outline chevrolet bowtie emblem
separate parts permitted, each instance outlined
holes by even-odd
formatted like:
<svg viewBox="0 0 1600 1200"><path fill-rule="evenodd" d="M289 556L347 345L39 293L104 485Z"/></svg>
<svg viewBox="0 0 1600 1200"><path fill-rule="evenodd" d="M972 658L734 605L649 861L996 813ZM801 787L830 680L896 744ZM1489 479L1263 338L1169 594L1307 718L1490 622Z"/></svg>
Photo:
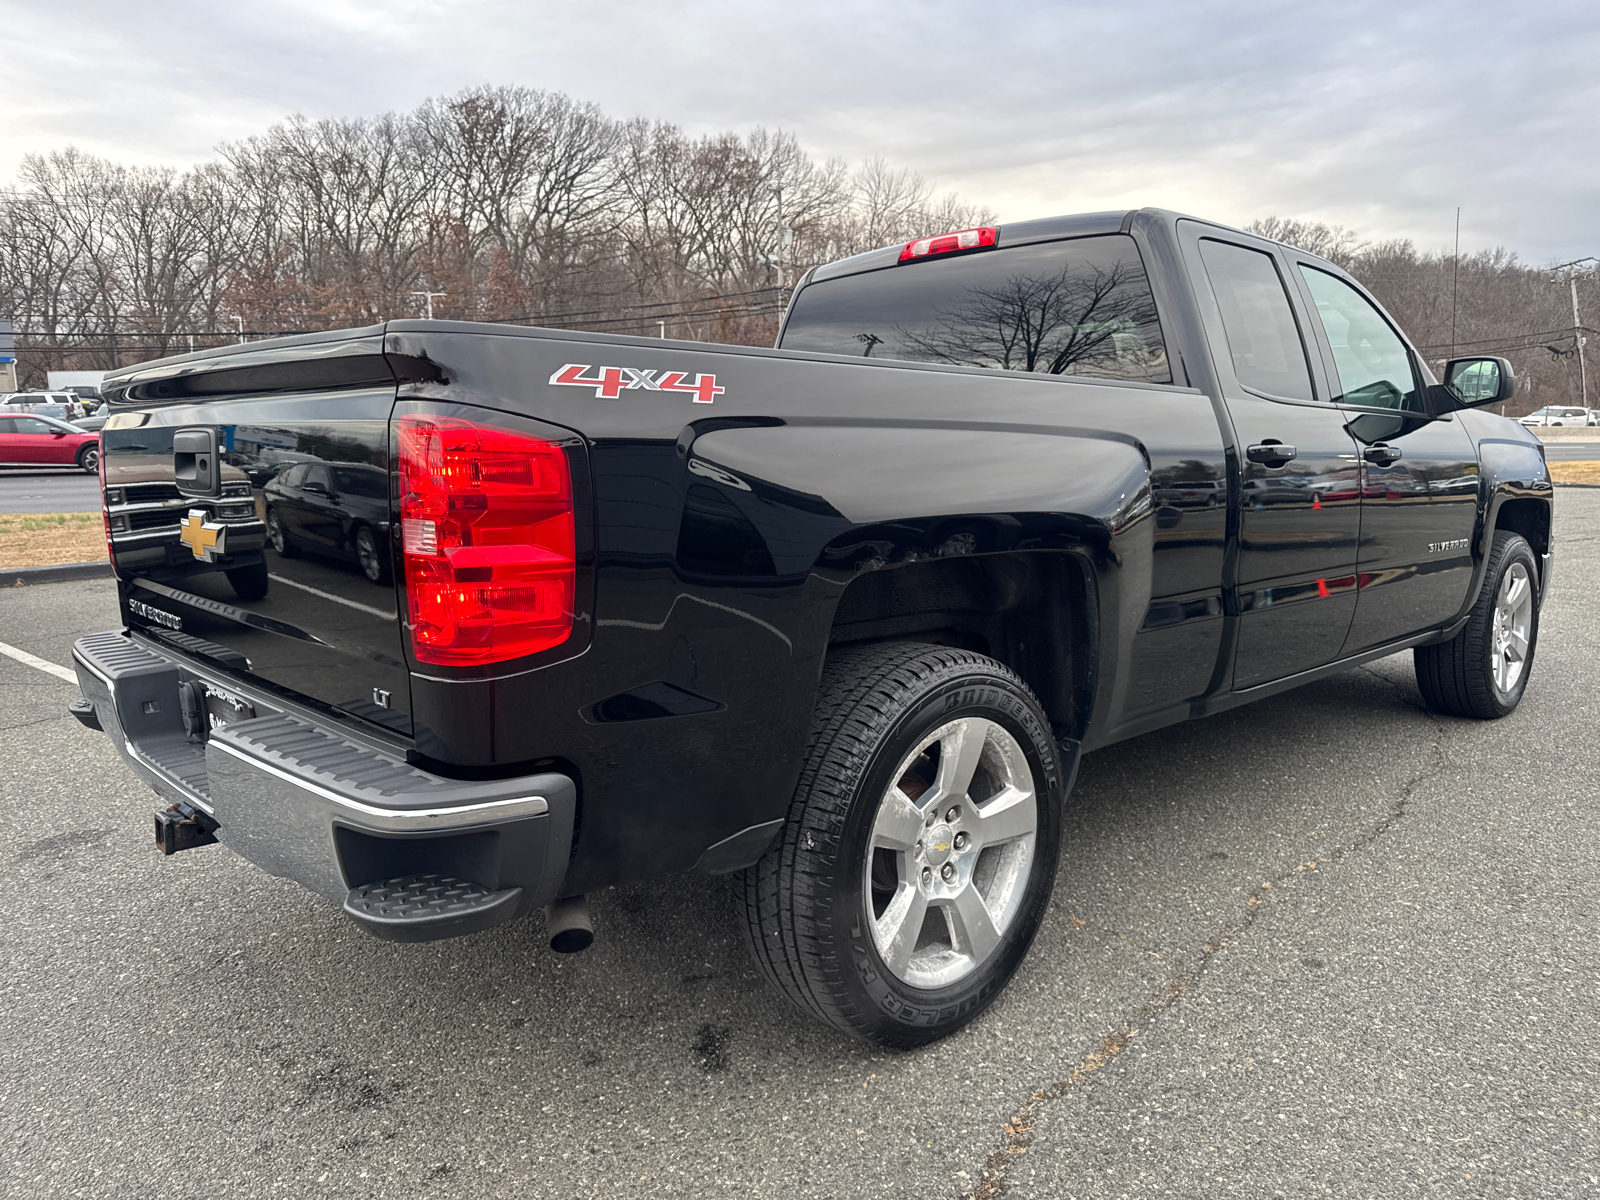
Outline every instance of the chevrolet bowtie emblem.
<svg viewBox="0 0 1600 1200"><path fill-rule="evenodd" d="M225 539L226 526L206 523L204 510L191 509L186 519L180 522L180 540L191 548L195 558L208 562L215 561L217 556L226 553Z"/></svg>

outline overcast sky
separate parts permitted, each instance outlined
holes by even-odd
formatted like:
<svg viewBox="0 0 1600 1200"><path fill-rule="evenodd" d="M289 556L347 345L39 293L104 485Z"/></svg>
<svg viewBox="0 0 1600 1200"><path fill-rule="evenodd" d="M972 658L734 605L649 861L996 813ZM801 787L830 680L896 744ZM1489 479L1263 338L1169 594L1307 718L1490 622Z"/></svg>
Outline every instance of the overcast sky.
<svg viewBox="0 0 1600 1200"><path fill-rule="evenodd" d="M1503 246L1538 264L1600 252L1600 3L1273 3L1269 2L1072 4L990 0L848 0L541 3L498 0L253 0L223 4L164 0L3 0L6 68L0 72L0 180L10 179L23 154L69 145L124 162L190 164L297 111L312 117L376 114L485 82L556 89L597 103L612 116L669 120L697 133L762 125L790 130L818 157L886 158L1011 219L1153 204L1239 224L1269 213L1345 224L1367 237L1410 236L1426 249L1449 248L1457 205L1462 206L1462 250Z"/></svg>

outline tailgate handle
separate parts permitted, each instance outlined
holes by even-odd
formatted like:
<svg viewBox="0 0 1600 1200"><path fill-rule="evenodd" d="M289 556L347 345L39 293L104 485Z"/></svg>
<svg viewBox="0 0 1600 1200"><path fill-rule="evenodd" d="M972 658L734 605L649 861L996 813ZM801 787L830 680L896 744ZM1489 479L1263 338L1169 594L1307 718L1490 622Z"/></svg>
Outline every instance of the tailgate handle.
<svg viewBox="0 0 1600 1200"><path fill-rule="evenodd" d="M220 494L221 473L217 450L217 432L215 428L189 428L175 432L173 442L173 471L176 484L182 494L194 496L215 496Z"/></svg>

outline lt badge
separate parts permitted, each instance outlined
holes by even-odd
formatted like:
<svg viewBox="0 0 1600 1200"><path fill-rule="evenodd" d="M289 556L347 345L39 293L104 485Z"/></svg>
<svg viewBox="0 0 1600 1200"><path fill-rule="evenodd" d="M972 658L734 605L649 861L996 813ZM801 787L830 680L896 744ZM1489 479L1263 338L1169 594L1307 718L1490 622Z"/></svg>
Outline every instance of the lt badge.
<svg viewBox="0 0 1600 1200"><path fill-rule="evenodd" d="M190 509L186 519L180 522L180 540L190 547L195 558L209 563L215 561L216 557L226 553L226 526L206 523L204 510Z"/></svg>

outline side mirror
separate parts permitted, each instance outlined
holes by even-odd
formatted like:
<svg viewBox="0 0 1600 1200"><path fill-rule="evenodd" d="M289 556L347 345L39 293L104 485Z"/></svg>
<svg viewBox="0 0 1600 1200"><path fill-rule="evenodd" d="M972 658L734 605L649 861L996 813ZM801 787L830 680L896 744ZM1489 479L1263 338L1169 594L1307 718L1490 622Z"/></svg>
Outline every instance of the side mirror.
<svg viewBox="0 0 1600 1200"><path fill-rule="evenodd" d="M1499 357L1476 357L1450 360L1445 367L1445 387L1463 407L1473 407L1504 402L1513 396L1515 389L1514 371L1509 361Z"/></svg>

